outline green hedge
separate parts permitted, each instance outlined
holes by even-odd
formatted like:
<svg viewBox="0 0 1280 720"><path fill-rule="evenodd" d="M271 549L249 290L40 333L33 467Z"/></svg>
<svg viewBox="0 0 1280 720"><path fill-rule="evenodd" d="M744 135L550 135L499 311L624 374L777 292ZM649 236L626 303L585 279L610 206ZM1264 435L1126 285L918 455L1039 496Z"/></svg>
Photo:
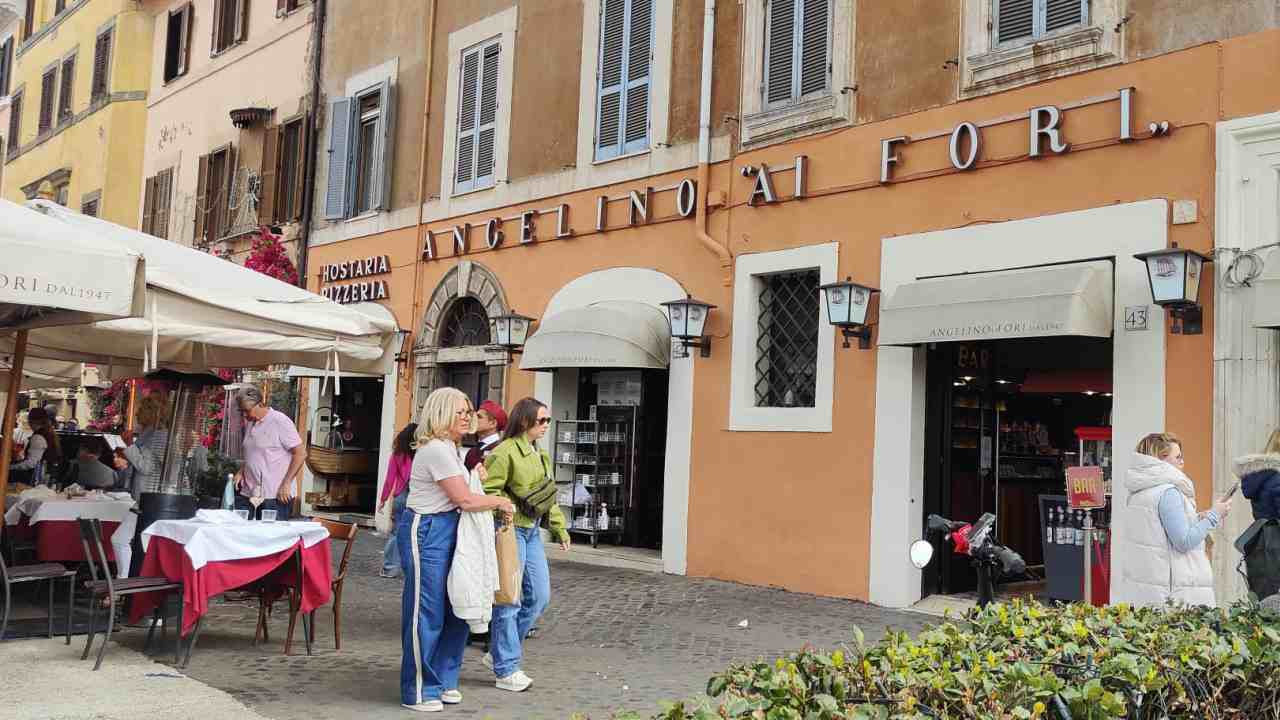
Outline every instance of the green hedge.
<svg viewBox="0 0 1280 720"><path fill-rule="evenodd" d="M710 679L706 692L715 702L670 704L658 717L662 720L711 720L717 718L788 720L943 718L1051 719L1069 716L1076 719L1124 718L1131 719L1258 720L1280 718L1280 615L1247 603L1224 609L1136 609L1123 605L1099 608L1079 604L1056 607L1018 601L1007 605L995 605L922 632L915 638L895 632L876 645L866 646L858 629L852 644L831 653L807 649L775 661L736 665Z"/></svg>

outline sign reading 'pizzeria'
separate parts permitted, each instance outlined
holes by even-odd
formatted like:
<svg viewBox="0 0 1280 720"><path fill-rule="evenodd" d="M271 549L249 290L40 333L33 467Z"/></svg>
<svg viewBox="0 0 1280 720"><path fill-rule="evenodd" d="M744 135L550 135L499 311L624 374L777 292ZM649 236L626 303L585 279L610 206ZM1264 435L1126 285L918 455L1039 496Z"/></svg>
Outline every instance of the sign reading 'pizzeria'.
<svg viewBox="0 0 1280 720"><path fill-rule="evenodd" d="M321 295L338 303L345 304L381 300L390 297L385 279L379 279L339 284L332 283L386 274L390 274L389 256L382 255L324 265L321 269Z"/></svg>

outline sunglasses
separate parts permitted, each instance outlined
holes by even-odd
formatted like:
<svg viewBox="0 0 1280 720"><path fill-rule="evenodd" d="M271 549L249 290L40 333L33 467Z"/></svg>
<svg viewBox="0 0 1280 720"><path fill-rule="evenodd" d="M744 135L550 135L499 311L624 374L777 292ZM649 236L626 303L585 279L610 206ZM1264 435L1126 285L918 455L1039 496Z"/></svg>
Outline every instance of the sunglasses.
<svg viewBox="0 0 1280 720"><path fill-rule="evenodd" d="M536 419L536 424L539 426L544 426L549 424L553 420L549 417L544 417Z"/></svg>

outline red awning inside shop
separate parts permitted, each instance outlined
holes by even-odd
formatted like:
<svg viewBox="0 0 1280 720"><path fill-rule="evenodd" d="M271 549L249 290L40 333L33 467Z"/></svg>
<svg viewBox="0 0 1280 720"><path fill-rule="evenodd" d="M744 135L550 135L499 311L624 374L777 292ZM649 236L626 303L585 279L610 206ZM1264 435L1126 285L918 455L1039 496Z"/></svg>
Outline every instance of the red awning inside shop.
<svg viewBox="0 0 1280 720"><path fill-rule="evenodd" d="M1086 393L1112 393L1112 372L1108 369L1101 370L1075 370L1029 371L1021 389L1022 393L1049 394Z"/></svg>

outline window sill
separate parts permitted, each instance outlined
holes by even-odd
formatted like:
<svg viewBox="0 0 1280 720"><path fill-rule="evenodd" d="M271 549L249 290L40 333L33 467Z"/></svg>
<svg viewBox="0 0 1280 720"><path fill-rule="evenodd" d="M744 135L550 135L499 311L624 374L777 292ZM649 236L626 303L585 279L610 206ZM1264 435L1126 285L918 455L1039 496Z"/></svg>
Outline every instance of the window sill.
<svg viewBox="0 0 1280 720"><path fill-rule="evenodd" d="M1002 47L983 54L968 57L964 96L978 95L1097 67L1118 60L1114 50L1108 46L1106 34L1101 27L1083 27L1075 30L1009 47Z"/></svg>
<svg viewBox="0 0 1280 720"><path fill-rule="evenodd" d="M244 39L233 43L221 49L210 52L210 58L216 58L230 52L245 43Z"/></svg>
<svg viewBox="0 0 1280 720"><path fill-rule="evenodd" d="M592 161L592 166L602 166L611 163L650 154L653 148L647 148L642 150L603 159L596 159Z"/></svg>
<svg viewBox="0 0 1280 720"><path fill-rule="evenodd" d="M487 191L493 190L496 186L497 182L489 185L474 188L463 191L454 191L450 197L453 198L459 198Z"/></svg>
<svg viewBox="0 0 1280 720"><path fill-rule="evenodd" d="M187 76L187 72L185 72L168 79L162 81L162 87L168 87L176 83L181 80Z"/></svg>
<svg viewBox="0 0 1280 720"><path fill-rule="evenodd" d="M768 109L743 117L743 147L755 146L789 138L795 135L825 129L848 121L841 110L836 94L832 93L786 105Z"/></svg>
<svg viewBox="0 0 1280 720"><path fill-rule="evenodd" d="M350 217L344 220L343 222L352 223L369 220L375 218L383 212L380 210L374 210Z"/></svg>

